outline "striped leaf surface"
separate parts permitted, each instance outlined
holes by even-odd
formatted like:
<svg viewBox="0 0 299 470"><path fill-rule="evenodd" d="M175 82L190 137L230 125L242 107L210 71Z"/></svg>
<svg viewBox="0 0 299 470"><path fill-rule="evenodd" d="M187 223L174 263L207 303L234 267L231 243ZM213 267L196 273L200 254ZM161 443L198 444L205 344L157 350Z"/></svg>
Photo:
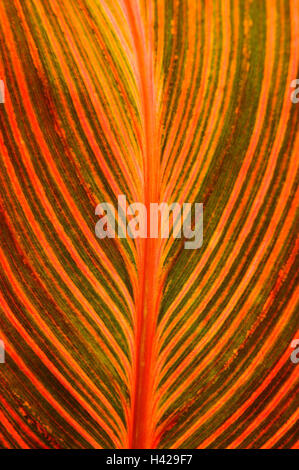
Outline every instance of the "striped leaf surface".
<svg viewBox="0 0 299 470"><path fill-rule="evenodd" d="M298 446L298 367L290 361L292 339L299 338L298 295L298 208L299 105L292 104L290 83L299 75L299 0L0 0L0 77L5 83L5 102L0 107L0 338L5 344L6 362L0 365L0 448L289 448ZM95 238L95 206L103 201L116 205L118 195L125 194L129 203L168 202L204 203L204 240L201 249L185 250L184 239Z"/></svg>

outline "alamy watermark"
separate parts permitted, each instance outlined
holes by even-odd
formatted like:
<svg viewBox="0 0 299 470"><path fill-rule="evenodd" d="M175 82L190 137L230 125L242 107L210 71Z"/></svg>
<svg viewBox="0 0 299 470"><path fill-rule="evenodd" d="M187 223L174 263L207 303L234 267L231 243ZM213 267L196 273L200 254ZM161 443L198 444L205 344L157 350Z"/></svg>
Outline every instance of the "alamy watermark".
<svg viewBox="0 0 299 470"><path fill-rule="evenodd" d="M3 341L1 339L0 341L0 364L5 363L5 346Z"/></svg>
<svg viewBox="0 0 299 470"><path fill-rule="evenodd" d="M118 195L117 218L115 209L111 203L104 202L97 205L95 212L100 218L95 227L96 236L101 239L106 238L124 238L128 237L133 238L167 238L172 234L173 238L183 238L189 240L184 242L185 249L196 249L201 247L203 242L203 203L184 203L182 206L176 202L168 205L166 202L158 203L149 203L149 209L142 203L136 202L127 206L126 195Z"/></svg>
<svg viewBox="0 0 299 470"><path fill-rule="evenodd" d="M290 356L291 362L294 364L298 364L299 362L299 338L295 339L294 339L291 344L291 348L293 348L293 350Z"/></svg>
<svg viewBox="0 0 299 470"><path fill-rule="evenodd" d="M291 88L295 88L295 89L291 94L291 100L293 104L295 104L299 103L299 79L294 79L291 83Z"/></svg>
<svg viewBox="0 0 299 470"><path fill-rule="evenodd" d="M0 80L0 103L5 103L5 88L3 80Z"/></svg>

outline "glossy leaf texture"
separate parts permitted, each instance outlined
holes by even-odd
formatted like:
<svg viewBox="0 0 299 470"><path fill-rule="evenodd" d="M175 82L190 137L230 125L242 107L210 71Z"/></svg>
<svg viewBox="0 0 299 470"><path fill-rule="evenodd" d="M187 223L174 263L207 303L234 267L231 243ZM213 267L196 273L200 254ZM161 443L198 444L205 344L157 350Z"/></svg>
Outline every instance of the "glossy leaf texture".
<svg viewBox="0 0 299 470"><path fill-rule="evenodd" d="M291 83L299 74L299 0L0 0L0 77L5 83L5 103L0 105L0 195L1 207L0 254L0 338L5 344L6 362L0 365L0 448L291 448L298 447L298 367L290 359L292 341L299 336L298 301L298 204L299 106L291 102ZM95 238L95 206L101 202L110 202L116 207L119 194L125 194L129 203L183 202L204 203L204 240L201 249L185 250L184 239Z"/></svg>

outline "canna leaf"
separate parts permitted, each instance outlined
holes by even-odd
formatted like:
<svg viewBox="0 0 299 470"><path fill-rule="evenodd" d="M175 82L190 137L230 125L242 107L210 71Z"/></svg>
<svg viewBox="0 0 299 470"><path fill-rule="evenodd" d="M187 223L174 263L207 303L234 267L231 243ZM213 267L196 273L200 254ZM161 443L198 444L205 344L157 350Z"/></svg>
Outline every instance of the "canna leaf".
<svg viewBox="0 0 299 470"><path fill-rule="evenodd" d="M298 448L298 371L290 359L292 341L299 336L298 307L298 106L291 101L292 83L299 71L299 0L39 0L0 0L0 76L5 86L5 103L0 104L0 195L1 207L0 254L0 340L5 344L5 362L0 365L0 448ZM204 230L201 248L185 250L185 238L96 238L96 205L104 201L116 208L119 195L125 195L128 203L142 202L149 213L150 203L204 203Z"/></svg>

